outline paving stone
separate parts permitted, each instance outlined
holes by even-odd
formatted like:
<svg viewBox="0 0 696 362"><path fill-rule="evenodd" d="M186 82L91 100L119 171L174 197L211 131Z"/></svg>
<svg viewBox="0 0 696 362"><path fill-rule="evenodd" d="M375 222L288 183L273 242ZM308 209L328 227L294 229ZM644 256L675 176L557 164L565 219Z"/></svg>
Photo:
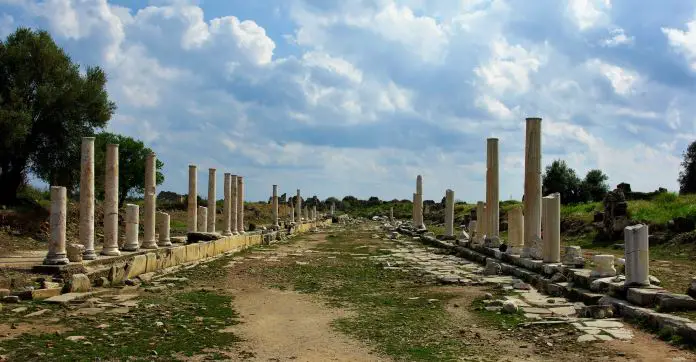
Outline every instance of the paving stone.
<svg viewBox="0 0 696 362"><path fill-rule="evenodd" d="M623 326L622 322L607 320L594 320L592 321L584 321L583 323L586 327L605 328L622 328Z"/></svg>
<svg viewBox="0 0 696 362"><path fill-rule="evenodd" d="M611 336L600 334L593 336L599 340L604 341L610 341L614 339Z"/></svg>
<svg viewBox="0 0 696 362"><path fill-rule="evenodd" d="M576 311L574 307L570 306L571 307L559 307L549 308L550 311L554 314L564 316L571 316L576 314Z"/></svg>
<svg viewBox="0 0 696 362"><path fill-rule="evenodd" d="M28 310L28 308L26 307L17 307L19 308L15 308L11 310L11 312L18 313L24 312Z"/></svg>
<svg viewBox="0 0 696 362"><path fill-rule="evenodd" d="M623 328L613 328L609 329L602 329L602 331L612 336L613 338L621 340L629 340L633 338L633 335L631 331L627 329Z"/></svg>
<svg viewBox="0 0 696 362"><path fill-rule="evenodd" d="M597 340L594 335L589 334L585 334L578 337L577 342L580 343L595 341Z"/></svg>
<svg viewBox="0 0 696 362"><path fill-rule="evenodd" d="M540 314L552 314L552 312L550 310L542 308L532 307L522 307L522 309L525 313Z"/></svg>
<svg viewBox="0 0 696 362"><path fill-rule="evenodd" d="M67 304L74 301L86 299L90 296L96 294L92 292L87 292L85 293L67 293L48 298L44 302L50 303L63 304Z"/></svg>
<svg viewBox="0 0 696 362"><path fill-rule="evenodd" d="M73 315L97 315L102 313L102 312L106 309L102 308L92 307L94 308L82 308L70 314Z"/></svg>

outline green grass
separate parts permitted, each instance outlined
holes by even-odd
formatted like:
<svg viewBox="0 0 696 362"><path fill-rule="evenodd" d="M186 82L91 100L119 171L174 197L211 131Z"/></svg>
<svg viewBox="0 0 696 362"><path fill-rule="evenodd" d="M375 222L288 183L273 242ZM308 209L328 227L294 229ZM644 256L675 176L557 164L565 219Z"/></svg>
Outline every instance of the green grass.
<svg viewBox="0 0 696 362"><path fill-rule="evenodd" d="M696 195L677 195L673 193L665 193L657 196L651 200L643 200L629 201L628 210L632 219L641 222L647 222L653 224L665 224L671 219L678 217L685 217L696 221Z"/></svg>

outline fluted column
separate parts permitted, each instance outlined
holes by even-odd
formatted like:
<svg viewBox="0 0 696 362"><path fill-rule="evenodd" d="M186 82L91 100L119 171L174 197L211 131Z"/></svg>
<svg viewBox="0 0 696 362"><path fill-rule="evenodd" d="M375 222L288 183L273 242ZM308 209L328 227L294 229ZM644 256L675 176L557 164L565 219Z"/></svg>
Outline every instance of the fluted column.
<svg viewBox="0 0 696 362"><path fill-rule="evenodd" d="M237 231L241 234L245 233L244 226L244 184L242 176L237 176L237 211L238 209L237 216Z"/></svg>
<svg viewBox="0 0 696 362"><path fill-rule="evenodd" d="M486 237L491 241L491 246L495 247L499 246L499 185L498 138L487 138L487 159L486 188L486 198L487 223Z"/></svg>
<svg viewBox="0 0 696 362"><path fill-rule="evenodd" d="M230 218L232 234L236 235L239 234L238 229L238 221L237 223L238 215L238 175L231 175L230 182L230 196L231 194L230 209L231 216Z"/></svg>
<svg viewBox="0 0 696 362"><path fill-rule="evenodd" d="M198 224L197 215L197 172L197 165L189 165L189 179L188 202L188 206L187 213L188 217L187 224L187 232L196 232Z"/></svg>
<svg viewBox="0 0 696 362"><path fill-rule="evenodd" d="M272 203L273 221L273 225L275 228L279 228L278 212L279 210L278 209L279 205L278 204L277 185L273 185L272 198Z"/></svg>
<svg viewBox="0 0 696 362"><path fill-rule="evenodd" d="M450 237L454 237L454 191L450 189L446 190L445 201L445 236Z"/></svg>
<svg viewBox="0 0 696 362"><path fill-rule="evenodd" d="M138 251L140 247L139 238L139 205L135 204L126 204L125 231L125 235L126 237L125 242L122 248L123 251L132 251L130 252Z"/></svg>
<svg viewBox="0 0 696 362"><path fill-rule="evenodd" d="M216 232L216 168L209 168L208 184L207 207L207 232Z"/></svg>
<svg viewBox="0 0 696 362"><path fill-rule="evenodd" d="M290 207L290 222L293 223L295 222L295 209L294 205L291 204Z"/></svg>
<svg viewBox="0 0 696 362"><path fill-rule="evenodd" d="M56 186L52 186L50 191L51 195L50 224L50 238L48 246L48 252L43 262L44 265L64 265L69 263L66 252L67 206L67 195L65 187Z"/></svg>
<svg viewBox="0 0 696 362"><path fill-rule="evenodd" d="M94 156L94 145L95 137L83 137L81 148L81 167L80 190L80 211L79 236L81 244L84 245L83 260L93 260L97 258L94 245L94 230L95 220L94 211L95 203Z"/></svg>
<svg viewBox="0 0 696 362"><path fill-rule="evenodd" d="M223 214L223 224L224 226L223 235L228 236L232 235L231 224L231 173L224 173L224 191Z"/></svg>
<svg viewBox="0 0 696 362"><path fill-rule="evenodd" d="M144 203L144 237L141 248L146 249L157 249L158 245L157 244L155 228L156 222L156 156L153 152L146 157L145 178Z"/></svg>
<svg viewBox="0 0 696 362"><path fill-rule="evenodd" d="M537 259L541 259L541 176L542 169L541 156L541 118L526 118L525 168L524 195L524 230L525 243L523 256L527 256Z"/></svg>
<svg viewBox="0 0 696 362"><path fill-rule="evenodd" d="M117 256L122 255L118 249L118 195L119 173L119 144L107 144L106 149L105 186L104 215L104 240L101 254L108 256Z"/></svg>

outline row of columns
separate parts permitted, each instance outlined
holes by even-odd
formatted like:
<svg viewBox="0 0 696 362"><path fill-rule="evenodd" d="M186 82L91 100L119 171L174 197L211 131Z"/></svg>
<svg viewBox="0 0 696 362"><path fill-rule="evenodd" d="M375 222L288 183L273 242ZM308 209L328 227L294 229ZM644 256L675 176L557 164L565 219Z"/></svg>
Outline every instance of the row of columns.
<svg viewBox="0 0 696 362"><path fill-rule="evenodd" d="M216 169L210 167L208 177L208 197L207 206L198 206L197 175L197 165L189 165L189 177L187 218L187 232L216 232L216 226L217 207L216 194ZM222 234L227 236L244 233L244 182L242 176L234 175L228 173L224 173L223 182L223 229Z"/></svg>

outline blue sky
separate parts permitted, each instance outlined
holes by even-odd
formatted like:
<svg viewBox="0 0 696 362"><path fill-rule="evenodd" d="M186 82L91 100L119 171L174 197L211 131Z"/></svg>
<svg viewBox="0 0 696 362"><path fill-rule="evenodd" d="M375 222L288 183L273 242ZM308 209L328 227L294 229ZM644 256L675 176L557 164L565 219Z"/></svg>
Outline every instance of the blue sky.
<svg viewBox="0 0 696 362"><path fill-rule="evenodd" d="M283 194L298 189L321 198L351 194L358 197L411 198L417 174L423 174L425 199L441 199L446 188L455 190L456 198L470 202L484 199L485 147L488 136L500 138L500 196L520 199L523 187L524 117L543 117L543 165L562 157L583 177L589 169L599 168L609 175L611 185L629 181L636 190L650 191L662 186L676 191L681 153L696 135L696 2L677 0L459 0L279 0L257 1L227 0L120 0L0 0L0 36L4 37L18 26L44 28L82 65L101 65L109 74L108 92L119 108L108 129L144 140L165 163L165 182L159 189L186 192L188 163L199 165L200 190L204 193L208 167L218 168L218 185L225 171L246 176L247 200L266 199L275 183Z"/></svg>

